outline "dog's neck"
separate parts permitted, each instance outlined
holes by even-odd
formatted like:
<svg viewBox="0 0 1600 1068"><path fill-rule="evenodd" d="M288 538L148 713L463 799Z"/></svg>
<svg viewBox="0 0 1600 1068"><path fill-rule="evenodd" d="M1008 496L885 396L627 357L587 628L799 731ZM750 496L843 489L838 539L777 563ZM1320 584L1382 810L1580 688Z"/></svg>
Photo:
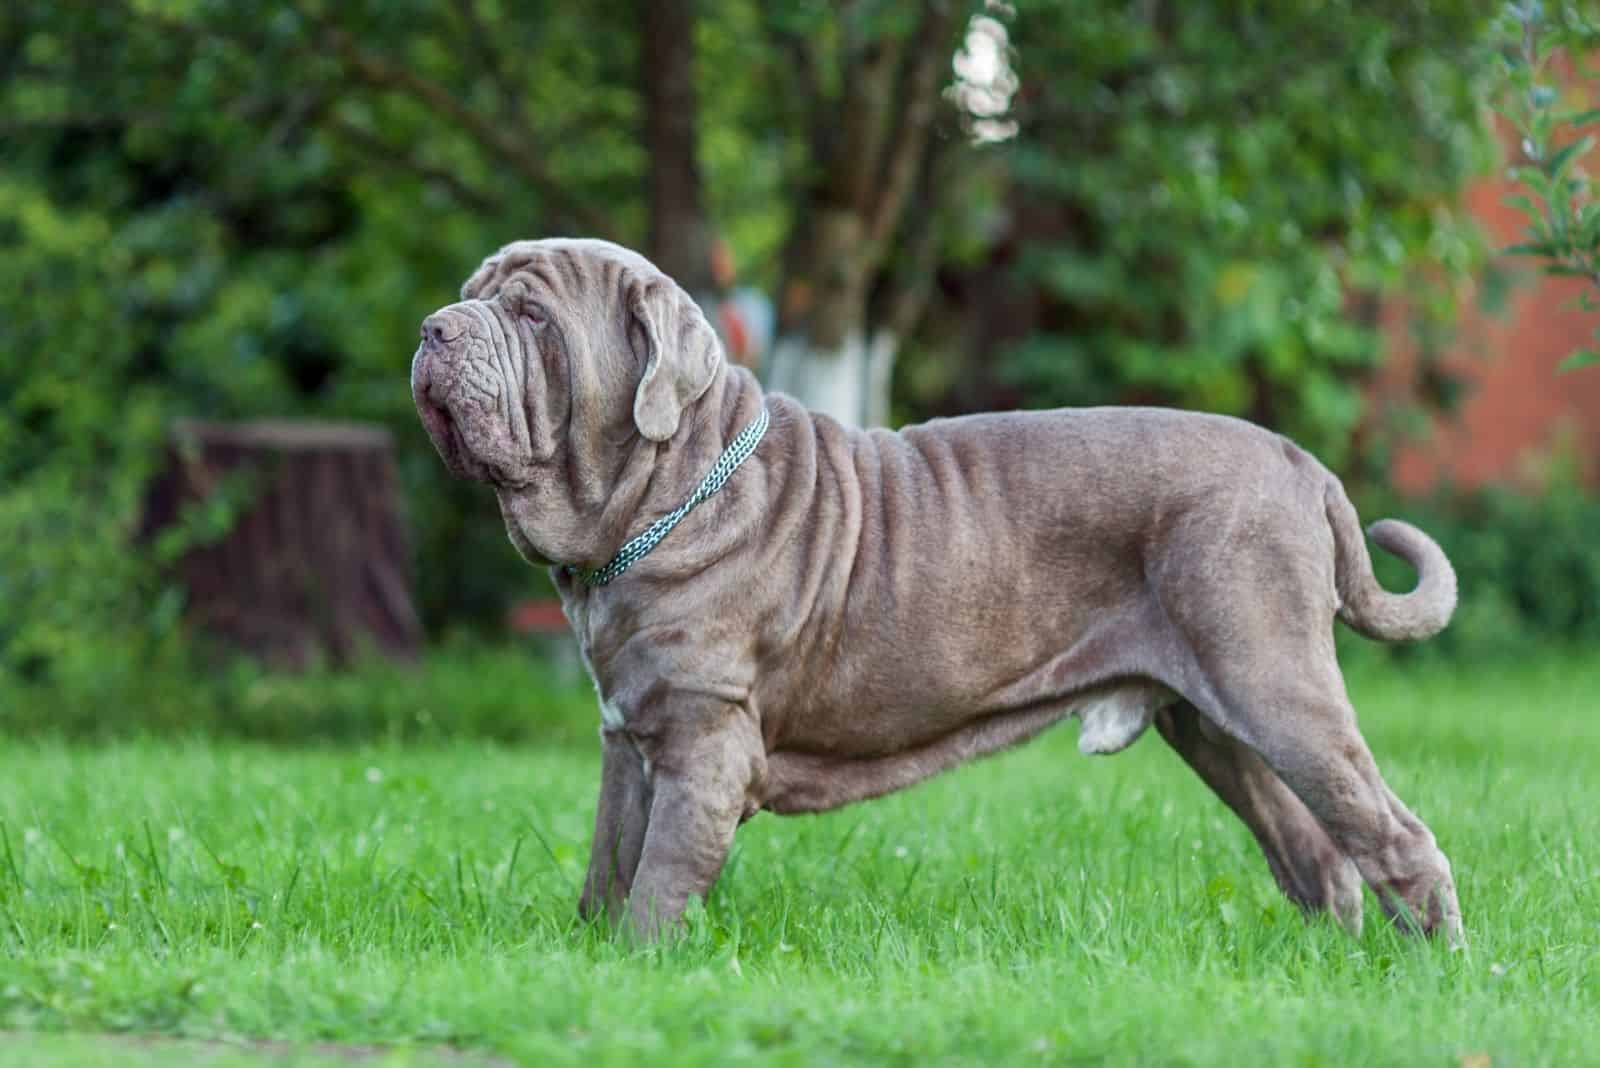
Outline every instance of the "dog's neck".
<svg viewBox="0 0 1600 1068"><path fill-rule="evenodd" d="M742 431L756 419L766 398L754 375L742 367L725 366L705 393L684 412L681 430L669 441L658 444L640 439L621 464L613 488L594 526L597 535L591 560L575 562L586 568L597 568L611 560L622 546L655 519L681 506ZM583 583L556 567L558 586Z"/></svg>

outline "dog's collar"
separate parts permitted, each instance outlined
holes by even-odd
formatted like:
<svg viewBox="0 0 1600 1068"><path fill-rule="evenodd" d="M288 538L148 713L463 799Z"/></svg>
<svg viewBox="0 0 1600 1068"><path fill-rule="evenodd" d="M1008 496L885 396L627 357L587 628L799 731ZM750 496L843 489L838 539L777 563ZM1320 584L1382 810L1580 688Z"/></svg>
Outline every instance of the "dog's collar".
<svg viewBox="0 0 1600 1068"><path fill-rule="evenodd" d="M767 430L771 418L764 402L757 417L736 436L688 500L672 512L656 520L645 531L628 541L608 563L597 569L587 569L572 565L564 565L565 572L592 588L606 585L646 555L699 504L721 489L737 468L752 454Z"/></svg>

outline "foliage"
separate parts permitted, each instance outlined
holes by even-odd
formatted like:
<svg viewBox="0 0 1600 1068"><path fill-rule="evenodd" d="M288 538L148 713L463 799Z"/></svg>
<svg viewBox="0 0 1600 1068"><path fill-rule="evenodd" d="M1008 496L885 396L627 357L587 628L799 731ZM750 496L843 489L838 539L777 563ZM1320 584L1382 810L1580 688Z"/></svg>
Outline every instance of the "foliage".
<svg viewBox="0 0 1600 1068"><path fill-rule="evenodd" d="M147 375L145 365L159 329L145 313L154 304L150 231L114 233L106 217L91 210L63 210L34 188L0 178L0 232L10 235L10 252L0 257L0 320L8 328L0 359L0 677L8 668L35 679L57 662L80 661L66 669L125 675L137 672L151 636L171 624L171 602L157 599L155 612L142 610L157 589L141 555L129 550L144 485L155 463L169 394ZM84 643L86 627L97 631L97 641Z"/></svg>
<svg viewBox="0 0 1600 1068"><path fill-rule="evenodd" d="M1522 162L1512 168L1512 175L1529 191L1509 199L1528 219L1526 238L1506 251L1539 259L1546 274L1584 278L1590 284L1578 298L1585 310L1600 311L1600 188L1582 168L1582 161L1592 153L1597 139L1582 133L1584 127L1600 124L1600 96L1582 94L1585 80L1600 77L1590 66L1592 54L1600 47L1600 20L1576 3L1560 3L1548 14L1543 0L1521 0L1508 6L1497 27L1504 42L1502 84L1496 107L1516 131ZM1569 369L1600 363L1600 347L1575 352L1562 366ZM1576 106L1564 106L1563 78L1579 83Z"/></svg>
<svg viewBox="0 0 1600 1068"><path fill-rule="evenodd" d="M156 581L127 536L138 525L141 487L160 460L164 423L177 414L222 419L281 414L381 420L396 430L429 618L494 616L510 592L539 582L508 549L491 499L449 480L420 433L405 384L418 321L453 293L481 256L510 238L564 225L566 188L609 201L607 219L626 236L639 162L625 135L632 90L609 92L606 85L631 77L626 56L595 47L576 11L563 4L482 30L455 9L430 4L300 5L261 18L257 6L210 0L196 4L14 4L0 14L0 53L14 60L0 94L9 126L0 178L0 230L18 249L6 262L0 314L11 328L0 353L0 433L28 438L5 456L8 531L0 572L26 585L32 600L10 599L0 666L66 652L70 633L94 646L114 619L144 624ZM528 110L528 121L562 149L539 156L547 184L528 181L529 152L436 113L463 100L495 117L506 104L473 44L482 32L520 59L535 93L571 106ZM141 633L135 627L107 644L119 659L138 664Z"/></svg>
<svg viewBox="0 0 1600 1068"><path fill-rule="evenodd" d="M1447 316L1456 301L1447 284L1428 288L1429 277L1459 278L1479 261L1478 239L1452 198L1468 176L1487 165L1490 146L1476 112L1482 4L1412 5L1109 5L1088 2L1020 8L1012 29L1023 86L1008 166L1020 187L1017 268L1043 302L1035 331L1011 343L1004 371L1034 405L1144 400L1243 415L1289 433L1337 468L1351 464L1353 436L1364 419L1364 385L1381 358L1374 297L1405 287L1425 315Z"/></svg>
<svg viewBox="0 0 1600 1068"><path fill-rule="evenodd" d="M78 671L62 658L138 666L167 640L178 605L130 537L171 416L376 419L396 431L426 617L434 625L495 619L507 600L541 585L508 547L489 495L449 479L423 438L404 385L418 320L447 299L483 253L514 237L581 231L641 244L648 230L636 5L625 0L520 4L300 0L265 12L240 0L117 0L101 4L17 3L0 12L0 241L0 473L0 667ZM1291 432L1339 468L1358 457L1363 388L1379 358L1371 299L1404 283L1433 322L1454 304L1447 286L1419 285L1417 275L1457 276L1479 255L1451 196L1488 150L1472 87L1482 70L1485 17L1474 4L1330 5L1298 1L1262 6L1078 3L991 8L983 24L1014 71L950 87L979 146L935 122L935 149L905 197L912 226L885 224L868 309L887 321L923 303L936 260L942 276L983 275L998 308L1036 308L998 343L1015 404L1159 401L1241 413ZM708 212L753 281L776 295L809 199L830 188L813 145L836 144L854 70L892 79L876 48L910 48L913 22L882 2L849 9L733 0L697 9L699 148ZM957 351L987 307L950 301L915 337L896 412L911 419L975 402L967 386L991 373L990 354ZM1429 370L1435 401L1448 403L1448 379Z"/></svg>
<svg viewBox="0 0 1600 1068"><path fill-rule="evenodd" d="M642 952L577 923L574 907L593 822L598 763L594 745L508 748L471 742L280 749L193 740L6 744L0 786L0 1030L120 1034L137 1055L139 1032L249 1042L453 1045L452 1064L473 1064L480 1049L535 1065L764 1063L893 1065L1061 1062L1124 1064L1569 1064L1589 1061L1600 1002L1599 808L1592 803L1600 666L1591 655L1546 653L1509 665L1427 665L1354 674L1350 689L1387 782L1425 817L1454 863L1472 948L1459 954L1396 936L1369 896L1366 932L1354 940L1330 923L1306 924L1276 890L1252 838L1154 733L1116 758L1083 758L1065 724L1025 748L961 769L905 793L815 818L757 817L740 829L728 868L684 943Z"/></svg>
<svg viewBox="0 0 1600 1068"><path fill-rule="evenodd" d="M100 741L150 734L228 738L279 744L440 741L465 738L507 743L592 743L595 696L570 649L564 658L547 656L526 645L490 645L457 635L432 647L420 665L374 660L343 670L319 668L292 675L270 671L247 659L236 658L198 670L192 661L176 656L126 672L72 660L57 665L48 687L0 675L0 733L10 737L73 737Z"/></svg>
<svg viewBox="0 0 1600 1068"><path fill-rule="evenodd" d="M422 602L429 622L495 619L508 598L542 585L507 546L497 513L483 490L451 481L424 441L404 385L418 321L448 299L483 254L514 238L572 231L642 244L646 231L636 5L623 0L589 4L294 3L264 14L239 0L120 2L93 5L26 3L0 11L1 108L8 117L0 173L8 189L51 217L83 220L95 233L59 250L23 248L12 277L54 287L48 302L35 302L20 285L0 296L0 312L24 329L0 354L8 379L22 381L57 352L63 409L82 393L82 418L35 439L53 450L71 433L124 442L117 462L78 463L89 444L58 451L59 469L121 487L120 493L80 492L19 465L13 474L66 513L95 497L104 537L87 550L102 564L142 565L140 583L35 557L13 556L4 570L29 576L34 589L74 591L56 606L68 622L104 615L86 608L94 598L111 598L130 620L154 600L147 563L111 550L138 521L138 487L159 460L161 424L175 414L237 419L266 414L382 420L395 430L418 552ZM812 39L821 104L841 92L834 17L828 11L733 3L697 32L709 86L701 139L708 198L721 227L772 289L780 250L813 165L780 134L798 101L770 91L784 68L751 60L780 37ZM120 435L94 413L135 398L145 404L144 435ZM882 4L860 33L904 32ZM31 227L9 232L26 246L42 240ZM14 641L11 661L43 662ZM32 426L25 411L1 424Z"/></svg>

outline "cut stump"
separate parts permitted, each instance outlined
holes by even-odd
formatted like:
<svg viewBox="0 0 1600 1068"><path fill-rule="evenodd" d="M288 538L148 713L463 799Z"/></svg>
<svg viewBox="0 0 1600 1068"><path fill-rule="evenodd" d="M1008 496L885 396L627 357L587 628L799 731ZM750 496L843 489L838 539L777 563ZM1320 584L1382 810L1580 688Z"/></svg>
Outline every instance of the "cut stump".
<svg viewBox="0 0 1600 1068"><path fill-rule="evenodd" d="M201 632L280 667L305 667L318 662L348 663L366 648L404 659L416 655L424 637L411 590L410 560L389 433L369 425L274 421L223 423L185 420L174 425L166 470L150 489L144 531L153 539L172 535L173 567L187 594L186 619Z"/></svg>

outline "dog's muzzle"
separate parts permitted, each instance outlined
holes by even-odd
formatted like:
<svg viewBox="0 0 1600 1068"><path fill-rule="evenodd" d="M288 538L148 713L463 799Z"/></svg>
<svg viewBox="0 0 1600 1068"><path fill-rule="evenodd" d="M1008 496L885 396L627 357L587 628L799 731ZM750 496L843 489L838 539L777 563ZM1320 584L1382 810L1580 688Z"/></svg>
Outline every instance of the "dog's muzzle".
<svg viewBox="0 0 1600 1068"><path fill-rule="evenodd" d="M448 386L442 373L442 348L451 339L429 330L434 316L424 322L423 339L413 359L411 380L414 403L425 430L448 469L456 477L478 481L487 480L487 471L471 459L459 427L448 403Z"/></svg>

